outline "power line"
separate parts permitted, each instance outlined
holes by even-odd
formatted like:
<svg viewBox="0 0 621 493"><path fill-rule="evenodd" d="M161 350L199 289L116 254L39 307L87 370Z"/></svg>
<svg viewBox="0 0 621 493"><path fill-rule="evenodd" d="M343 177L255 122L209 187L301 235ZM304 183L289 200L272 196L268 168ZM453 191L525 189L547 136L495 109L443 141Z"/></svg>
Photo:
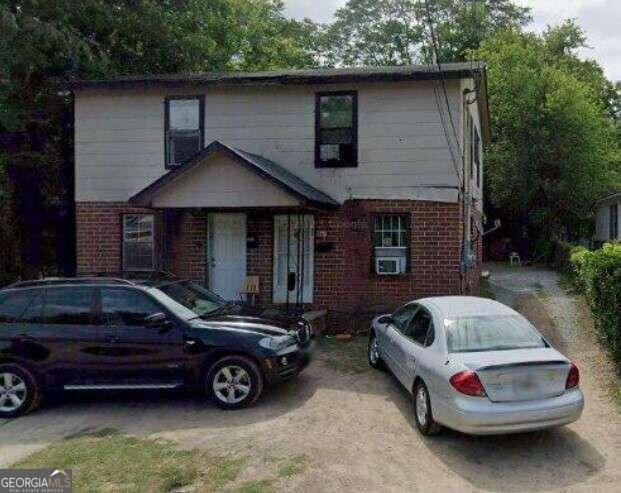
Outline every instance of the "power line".
<svg viewBox="0 0 621 493"><path fill-rule="evenodd" d="M459 150L461 166L463 169L463 153L459 141L460 140L455 126L449 100L439 55L439 47L431 15L431 11L429 5L428 0L424 0L426 14L432 42L432 49L434 58L438 68L441 85L452 130L455 141ZM460 184L460 190L463 190L464 184L464 179L453 148L452 141L449 131L446 124L444 112L441 107L440 97L435 82L433 86L436 104L447 143L448 144L452 162ZM426 23L423 20L423 25Z"/></svg>

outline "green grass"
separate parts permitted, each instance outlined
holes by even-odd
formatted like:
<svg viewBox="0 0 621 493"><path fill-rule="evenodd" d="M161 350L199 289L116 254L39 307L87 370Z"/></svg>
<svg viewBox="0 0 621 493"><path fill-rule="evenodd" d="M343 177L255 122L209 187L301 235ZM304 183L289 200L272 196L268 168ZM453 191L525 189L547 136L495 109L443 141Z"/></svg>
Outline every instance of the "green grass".
<svg viewBox="0 0 621 493"><path fill-rule="evenodd" d="M275 493L276 491L275 484L277 480L271 479L264 479L260 480L247 482L242 485L238 488L233 490L234 493Z"/></svg>
<svg viewBox="0 0 621 493"><path fill-rule="evenodd" d="M486 298L494 300L496 299L495 295L491 287L489 279L483 277L480 281L480 294L479 292L480 297Z"/></svg>
<svg viewBox="0 0 621 493"><path fill-rule="evenodd" d="M367 337L359 336L347 341L343 341L328 337L323 337L318 351L319 358L328 366L340 373L357 374L367 372L370 368L367 359L367 347L368 341Z"/></svg>
<svg viewBox="0 0 621 493"><path fill-rule="evenodd" d="M559 286L564 290L566 294L573 295L581 294L580 293L575 284L574 277L570 274L566 272L562 271L557 271L559 275Z"/></svg>
<svg viewBox="0 0 621 493"><path fill-rule="evenodd" d="M106 428L97 430L84 430L69 436L12 465L16 468L56 468L73 470L74 491L93 493L105 492L126 493L166 493L180 489L187 488L198 493L210 493L223 490L238 493L275 493L278 481L289 479L305 471L309 465L309 459L303 455L286 458L266 459L266 470L271 470L271 474L267 471L264 478L246 482L236 487L232 486L247 465L248 459L232 456L214 457L200 450L179 450L170 441L138 438L123 435L113 429Z"/></svg>
<svg viewBox="0 0 621 493"><path fill-rule="evenodd" d="M295 476L303 472L307 469L309 465L309 461L307 457L303 455L299 455L291 458L282 463L278 470L278 474L280 478L290 478Z"/></svg>
<svg viewBox="0 0 621 493"><path fill-rule="evenodd" d="M534 285L536 294L541 300L546 301L550 300L551 296L546 289L544 285L538 282L537 281Z"/></svg>
<svg viewBox="0 0 621 493"><path fill-rule="evenodd" d="M93 432L82 432L58 441L11 466L17 468L73 468L74 492L146 492L150 493L167 492L195 484L199 490L214 491L235 480L243 468L245 463L243 459L229 457L213 457L196 450L178 450L172 443L162 440L141 439L122 435L110 428Z"/></svg>
<svg viewBox="0 0 621 493"><path fill-rule="evenodd" d="M235 493L274 493L276 490L276 486L279 480L289 479L304 472L309 467L309 458L304 455L300 455L285 459L274 458L270 461L278 464L277 478L272 477L253 481L246 482L237 488L232 490Z"/></svg>

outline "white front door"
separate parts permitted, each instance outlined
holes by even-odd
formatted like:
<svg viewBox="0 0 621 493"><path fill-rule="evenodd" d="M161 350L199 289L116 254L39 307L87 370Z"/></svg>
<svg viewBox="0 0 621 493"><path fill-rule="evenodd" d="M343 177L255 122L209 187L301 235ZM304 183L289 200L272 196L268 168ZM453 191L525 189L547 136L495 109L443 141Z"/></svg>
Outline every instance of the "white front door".
<svg viewBox="0 0 621 493"><path fill-rule="evenodd" d="M239 299L239 293L244 285L246 277L246 215L242 213L214 213L208 215L208 236L209 286L211 290L227 300L234 300Z"/></svg>
<svg viewBox="0 0 621 493"><path fill-rule="evenodd" d="M313 303L314 275L314 217L310 215L274 215L274 230L273 299L274 303L294 303L298 302Z"/></svg>

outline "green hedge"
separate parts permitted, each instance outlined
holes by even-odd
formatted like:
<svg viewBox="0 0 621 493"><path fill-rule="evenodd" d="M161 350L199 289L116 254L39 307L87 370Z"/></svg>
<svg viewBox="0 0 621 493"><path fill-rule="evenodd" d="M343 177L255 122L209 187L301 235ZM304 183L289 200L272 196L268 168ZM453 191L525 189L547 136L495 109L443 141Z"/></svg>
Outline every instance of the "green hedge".
<svg viewBox="0 0 621 493"><path fill-rule="evenodd" d="M554 267L565 274L568 274L574 282L576 272L571 259L572 255L587 251L586 248L562 241L554 243Z"/></svg>
<svg viewBox="0 0 621 493"><path fill-rule="evenodd" d="M605 244L601 249L590 251L580 247L572 249L570 261L576 286L584 293L592 312L598 337L617 362L621 362L621 243Z"/></svg>

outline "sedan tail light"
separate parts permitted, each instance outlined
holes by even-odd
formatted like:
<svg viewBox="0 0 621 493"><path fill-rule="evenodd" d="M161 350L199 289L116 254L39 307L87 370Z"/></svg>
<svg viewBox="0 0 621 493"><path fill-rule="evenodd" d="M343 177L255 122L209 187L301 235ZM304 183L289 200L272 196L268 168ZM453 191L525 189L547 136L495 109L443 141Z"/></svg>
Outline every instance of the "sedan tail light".
<svg viewBox="0 0 621 493"><path fill-rule="evenodd" d="M573 363L571 363L571 366L567 377L566 384L566 389L570 389L578 386L580 378L579 375L579 370L577 366Z"/></svg>
<svg viewBox="0 0 621 493"><path fill-rule="evenodd" d="M467 395L484 397L486 394L485 390L477 374L473 371L463 371L454 375L450 379L451 385L458 391Z"/></svg>

